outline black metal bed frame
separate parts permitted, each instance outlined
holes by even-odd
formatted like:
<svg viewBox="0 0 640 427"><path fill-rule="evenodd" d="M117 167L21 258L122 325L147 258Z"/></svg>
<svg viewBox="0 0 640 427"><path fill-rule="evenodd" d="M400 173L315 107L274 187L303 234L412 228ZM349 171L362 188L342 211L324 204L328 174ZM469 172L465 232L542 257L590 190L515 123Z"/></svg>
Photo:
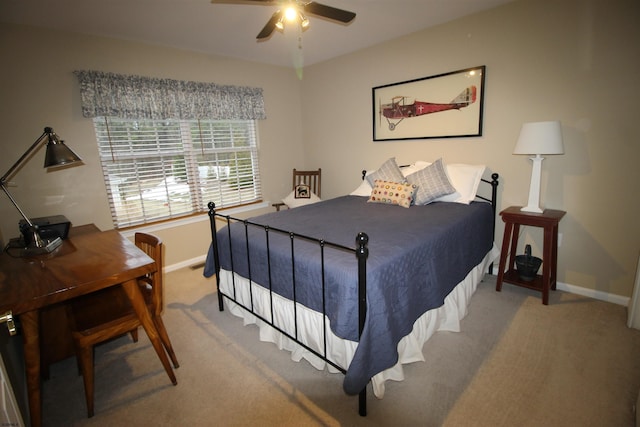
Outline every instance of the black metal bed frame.
<svg viewBox="0 0 640 427"><path fill-rule="evenodd" d="M344 374L346 369L329 359L327 355L327 335L325 295L325 283L324 279L325 263L324 256L326 248L353 254L357 258L358 268L358 331L361 336L366 316L366 295L367 289L366 272L368 252L368 235L363 232L358 233L355 239L356 248L351 248L316 238L226 215L215 212L215 203L209 201L208 206L216 276L219 310L224 311L224 302L225 297L243 309L252 314ZM217 236L216 218L222 219L227 226L235 222L240 222L244 224L245 234L245 248L249 246L248 231L250 226L264 229L267 245L267 265L270 272L271 259L269 249L269 233L275 233L287 235L290 239L293 288L294 328L294 334L290 333L254 311L253 303L252 278L249 260L247 259L248 271L250 307L236 300L236 289L234 271L234 263L231 248L230 227L226 227L229 233L229 247L232 278L233 296L225 294L220 290L220 275L219 250ZM303 343L298 337L297 312L297 304L295 289L295 240L303 240L317 243L320 249L321 281L323 299L322 304L323 330L323 348L321 352ZM498 173L492 173L491 180L481 179L491 186L491 198L478 195L475 197L488 202L492 205L493 217L493 235L495 235L495 226L497 202ZM366 416L366 385L359 394L359 415ZM266 289L269 291L271 319L273 319L273 295L271 277L269 272L269 283ZM363 180L367 171L362 171ZM488 271L492 272L493 264ZM250 252L247 250L247 258Z"/></svg>

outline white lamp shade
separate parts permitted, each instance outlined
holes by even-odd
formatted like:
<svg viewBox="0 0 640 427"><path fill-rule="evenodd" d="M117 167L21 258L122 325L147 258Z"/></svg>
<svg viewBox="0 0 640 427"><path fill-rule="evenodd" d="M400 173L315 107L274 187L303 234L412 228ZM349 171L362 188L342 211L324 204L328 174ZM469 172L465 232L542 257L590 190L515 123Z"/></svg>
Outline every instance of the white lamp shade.
<svg viewBox="0 0 640 427"><path fill-rule="evenodd" d="M512 154L564 154L563 140L562 139L561 125L559 121L548 121L544 122L538 122L526 123L522 126L518 140L514 150Z"/></svg>

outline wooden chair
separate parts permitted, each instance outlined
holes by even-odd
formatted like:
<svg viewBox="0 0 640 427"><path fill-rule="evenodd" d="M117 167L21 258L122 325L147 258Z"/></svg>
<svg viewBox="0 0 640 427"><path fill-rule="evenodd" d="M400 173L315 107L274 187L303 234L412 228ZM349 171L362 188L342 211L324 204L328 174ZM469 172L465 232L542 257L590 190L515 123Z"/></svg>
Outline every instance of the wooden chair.
<svg viewBox="0 0 640 427"><path fill-rule="evenodd" d="M311 192L313 192L316 196L321 197L321 167L316 170L298 170L294 168L292 176L292 190L295 190L296 186L303 184L309 186ZM272 206L276 208L277 211L279 211L281 207L285 206L285 202L273 203Z"/></svg>
<svg viewBox="0 0 640 427"><path fill-rule="evenodd" d="M125 334L130 333L135 343L138 338L137 329L141 324L121 286L114 286L72 300L68 307L68 315L77 357L84 382L88 417L92 417L94 413L94 346ZM150 275L139 278L138 283L163 345L176 369L179 365L163 322L161 316L163 308L162 242L159 238L145 233L135 233L135 244L156 261L157 271ZM165 368L172 383L176 386L177 382L170 366Z"/></svg>

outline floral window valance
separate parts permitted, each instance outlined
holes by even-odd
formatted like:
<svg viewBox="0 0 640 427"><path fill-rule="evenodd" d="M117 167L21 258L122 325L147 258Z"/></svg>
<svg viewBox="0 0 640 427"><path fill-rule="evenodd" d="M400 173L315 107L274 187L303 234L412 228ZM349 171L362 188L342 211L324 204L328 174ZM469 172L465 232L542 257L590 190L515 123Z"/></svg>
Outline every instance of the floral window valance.
<svg viewBox="0 0 640 427"><path fill-rule="evenodd" d="M94 71L75 71L80 87L83 116L88 118L101 117L117 117L131 119L180 119L247 120L266 119L263 97L261 88L244 87L209 83L145 77L132 75L123 75Z"/></svg>

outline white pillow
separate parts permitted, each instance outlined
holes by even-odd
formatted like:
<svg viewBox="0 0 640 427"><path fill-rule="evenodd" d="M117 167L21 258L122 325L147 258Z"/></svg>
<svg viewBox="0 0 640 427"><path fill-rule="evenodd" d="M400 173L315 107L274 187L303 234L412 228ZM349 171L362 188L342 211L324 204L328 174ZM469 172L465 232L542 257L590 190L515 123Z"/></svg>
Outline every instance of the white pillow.
<svg viewBox="0 0 640 427"><path fill-rule="evenodd" d="M410 166L414 172L425 168L426 167L432 164L431 162L421 161L417 161L411 165Z"/></svg>
<svg viewBox="0 0 640 427"><path fill-rule="evenodd" d="M455 188L457 192L440 197L434 201L453 202L467 204L474 200L480 182L486 168L486 165L452 164L446 165L447 174L451 183Z"/></svg>
<svg viewBox="0 0 640 427"><path fill-rule="evenodd" d="M367 179L365 178L358 187L349 194L349 195L358 196L364 196L369 197L371 194L373 188L372 187L369 183ZM371 175L368 171L366 175Z"/></svg>
<svg viewBox="0 0 640 427"><path fill-rule="evenodd" d="M414 173L424 168L423 166L417 166L415 163L410 165L402 167L400 169L402 173L405 178Z"/></svg>
<svg viewBox="0 0 640 427"><path fill-rule="evenodd" d="M289 208L293 208L297 207L312 204L321 201L321 200L315 193L311 192L309 198L295 198L295 190L282 200L283 204L284 202Z"/></svg>

